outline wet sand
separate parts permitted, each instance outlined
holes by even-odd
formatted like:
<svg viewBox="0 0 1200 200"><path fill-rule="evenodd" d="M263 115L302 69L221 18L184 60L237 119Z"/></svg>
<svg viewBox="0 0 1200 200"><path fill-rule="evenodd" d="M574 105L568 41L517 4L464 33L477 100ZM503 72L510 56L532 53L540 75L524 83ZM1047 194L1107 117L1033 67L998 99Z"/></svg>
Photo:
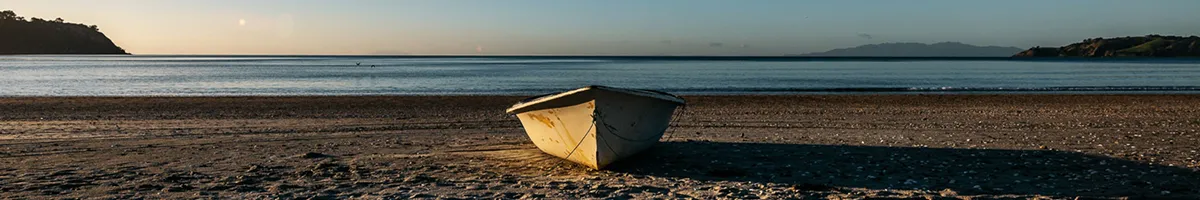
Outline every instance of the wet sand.
<svg viewBox="0 0 1200 200"><path fill-rule="evenodd" d="M540 153L529 142L515 117L504 114L503 109L525 97L503 96L212 97L201 98L161 97L0 98L0 193L5 198L355 198L773 198L853 198L876 197L919 198L1163 198L1200 199L1200 95L801 95L797 96L693 96L664 141L649 151L600 171L586 169Z"/></svg>

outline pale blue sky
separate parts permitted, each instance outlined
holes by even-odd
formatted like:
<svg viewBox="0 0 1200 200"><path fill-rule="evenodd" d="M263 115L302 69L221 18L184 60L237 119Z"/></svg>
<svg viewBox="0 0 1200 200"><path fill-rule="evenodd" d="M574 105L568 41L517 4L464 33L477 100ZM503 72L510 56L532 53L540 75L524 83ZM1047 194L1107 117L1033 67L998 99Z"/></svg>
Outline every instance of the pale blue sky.
<svg viewBox="0 0 1200 200"><path fill-rule="evenodd" d="M932 42L953 41L979 45L1017 46L1021 48L1064 45L1088 38L1154 34L1173 35L1200 35L1200 0L1016 0L994 1L956 0L838 0L818 1L786 0L732 1L706 0L616 0L594 1L508 0L339 0L0 0L0 10L12 9L22 16L52 19L59 16L69 21L96 25L119 45L136 54L491 54L586 55L778 55L803 53L883 42Z"/></svg>

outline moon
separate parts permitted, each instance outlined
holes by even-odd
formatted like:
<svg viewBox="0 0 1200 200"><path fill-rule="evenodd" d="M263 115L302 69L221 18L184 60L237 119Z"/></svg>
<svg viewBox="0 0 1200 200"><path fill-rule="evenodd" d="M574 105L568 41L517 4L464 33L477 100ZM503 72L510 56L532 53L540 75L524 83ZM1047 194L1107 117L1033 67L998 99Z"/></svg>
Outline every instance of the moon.
<svg viewBox="0 0 1200 200"><path fill-rule="evenodd" d="M246 24L246 20L244 19L239 19L238 21L238 25L240 26L244 26Z"/></svg>

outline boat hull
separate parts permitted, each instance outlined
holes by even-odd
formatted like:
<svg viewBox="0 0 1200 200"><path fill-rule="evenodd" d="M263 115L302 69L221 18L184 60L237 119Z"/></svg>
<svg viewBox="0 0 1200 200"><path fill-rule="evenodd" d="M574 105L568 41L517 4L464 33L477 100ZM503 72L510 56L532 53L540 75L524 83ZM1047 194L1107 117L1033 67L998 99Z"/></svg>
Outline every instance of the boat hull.
<svg viewBox="0 0 1200 200"><path fill-rule="evenodd" d="M593 169L601 169L614 162L641 152L656 144L661 138L668 127L673 113L680 102L668 101L619 91L592 88L560 96L544 104L553 106L541 107L516 113L529 137L538 148L544 152Z"/></svg>

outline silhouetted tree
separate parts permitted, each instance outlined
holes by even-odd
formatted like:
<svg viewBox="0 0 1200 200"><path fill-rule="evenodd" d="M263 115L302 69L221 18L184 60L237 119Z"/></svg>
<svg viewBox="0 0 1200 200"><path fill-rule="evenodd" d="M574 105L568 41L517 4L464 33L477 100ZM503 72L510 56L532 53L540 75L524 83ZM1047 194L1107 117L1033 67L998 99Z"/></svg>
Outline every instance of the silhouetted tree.
<svg viewBox="0 0 1200 200"><path fill-rule="evenodd" d="M13 20L22 21L25 19L22 17L20 17L16 15L16 13L11 10L3 10L5 11L0 11L0 20Z"/></svg>
<svg viewBox="0 0 1200 200"><path fill-rule="evenodd" d="M27 22L24 17L18 16L11 10L0 11L0 54L125 54L124 50L118 47L98 30L97 26L65 22L62 18L54 18L51 22L41 18L30 18Z"/></svg>

